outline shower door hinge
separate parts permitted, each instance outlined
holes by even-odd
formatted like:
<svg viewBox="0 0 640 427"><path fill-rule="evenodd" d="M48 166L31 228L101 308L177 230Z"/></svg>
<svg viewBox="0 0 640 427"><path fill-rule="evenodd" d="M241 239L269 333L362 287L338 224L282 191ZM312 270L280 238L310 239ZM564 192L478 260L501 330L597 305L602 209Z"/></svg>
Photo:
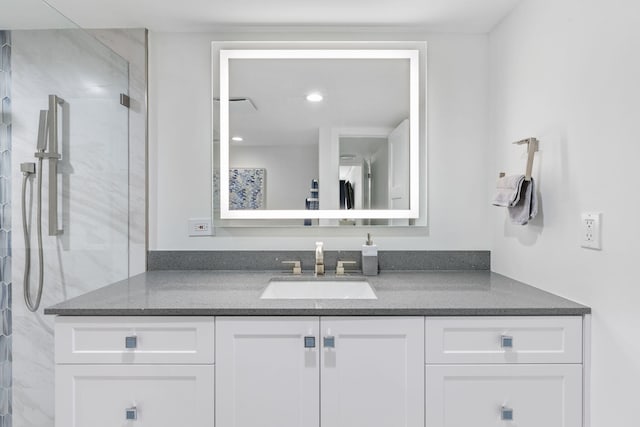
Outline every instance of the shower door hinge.
<svg viewBox="0 0 640 427"><path fill-rule="evenodd" d="M120 96L120 104L125 107L128 108L130 108L130 98L128 95L121 93Z"/></svg>

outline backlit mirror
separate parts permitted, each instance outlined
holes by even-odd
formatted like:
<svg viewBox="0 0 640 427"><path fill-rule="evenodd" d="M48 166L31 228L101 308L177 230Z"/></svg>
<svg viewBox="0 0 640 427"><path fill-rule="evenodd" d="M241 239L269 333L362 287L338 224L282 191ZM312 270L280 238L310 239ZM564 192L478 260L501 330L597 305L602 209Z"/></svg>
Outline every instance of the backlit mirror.
<svg viewBox="0 0 640 427"><path fill-rule="evenodd" d="M219 54L220 74L220 96L213 101L220 113L220 162L219 177L214 177L220 200L220 217L224 219L298 219L306 225L321 224L402 224L419 216L419 98L418 51L409 49L221 49Z"/></svg>

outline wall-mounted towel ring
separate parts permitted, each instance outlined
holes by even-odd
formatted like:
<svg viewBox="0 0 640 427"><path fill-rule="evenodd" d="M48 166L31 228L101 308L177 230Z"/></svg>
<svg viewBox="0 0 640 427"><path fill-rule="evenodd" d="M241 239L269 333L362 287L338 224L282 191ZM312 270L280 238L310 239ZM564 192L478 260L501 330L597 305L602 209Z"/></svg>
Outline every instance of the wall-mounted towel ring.
<svg viewBox="0 0 640 427"><path fill-rule="evenodd" d="M534 153L538 151L539 141L535 138L531 137L533 138L529 138L514 142L513 144L522 145L527 143L528 149L528 156L526 168L525 178L526 182L531 180L532 169L533 165Z"/></svg>

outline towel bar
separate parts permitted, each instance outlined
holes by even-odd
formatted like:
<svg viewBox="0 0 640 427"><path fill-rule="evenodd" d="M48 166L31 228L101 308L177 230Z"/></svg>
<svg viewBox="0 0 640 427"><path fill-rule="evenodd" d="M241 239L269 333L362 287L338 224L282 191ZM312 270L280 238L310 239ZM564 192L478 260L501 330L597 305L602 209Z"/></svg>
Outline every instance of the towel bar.
<svg viewBox="0 0 640 427"><path fill-rule="evenodd" d="M527 144L528 154L525 177L526 182L531 180L532 169L533 165L534 153L538 151L539 141L535 138L531 137L533 138L529 138L514 142L513 144L520 145Z"/></svg>

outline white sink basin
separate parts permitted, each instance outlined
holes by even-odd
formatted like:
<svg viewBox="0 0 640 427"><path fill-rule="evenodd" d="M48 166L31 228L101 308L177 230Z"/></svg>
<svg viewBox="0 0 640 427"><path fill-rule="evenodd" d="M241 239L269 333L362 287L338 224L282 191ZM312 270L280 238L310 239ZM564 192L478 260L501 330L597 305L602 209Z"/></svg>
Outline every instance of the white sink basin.
<svg viewBox="0 0 640 427"><path fill-rule="evenodd" d="M363 280L354 281L324 280L272 280L260 297L262 299L378 299L368 282Z"/></svg>

